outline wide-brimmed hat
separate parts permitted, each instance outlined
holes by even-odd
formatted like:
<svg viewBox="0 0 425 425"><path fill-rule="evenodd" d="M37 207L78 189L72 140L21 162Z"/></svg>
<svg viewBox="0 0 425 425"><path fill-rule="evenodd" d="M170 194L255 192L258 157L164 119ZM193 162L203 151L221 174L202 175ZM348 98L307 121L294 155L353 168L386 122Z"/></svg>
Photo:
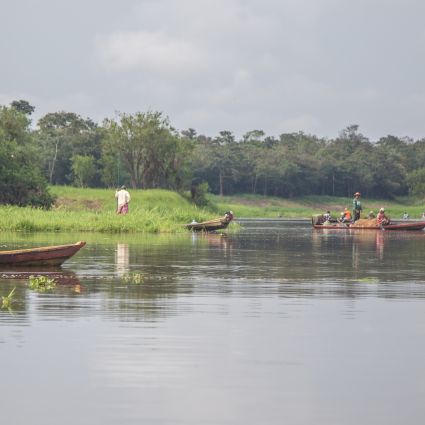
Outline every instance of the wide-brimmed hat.
<svg viewBox="0 0 425 425"><path fill-rule="evenodd" d="M381 209L380 207L380 211L383 212L386 210L382 207Z"/></svg>

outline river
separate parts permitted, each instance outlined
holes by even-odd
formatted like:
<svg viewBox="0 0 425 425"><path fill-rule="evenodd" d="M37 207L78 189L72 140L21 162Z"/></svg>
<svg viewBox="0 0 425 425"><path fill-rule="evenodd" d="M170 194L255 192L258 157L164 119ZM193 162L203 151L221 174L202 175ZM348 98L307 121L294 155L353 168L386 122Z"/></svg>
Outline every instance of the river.
<svg viewBox="0 0 425 425"><path fill-rule="evenodd" d="M262 222L251 221L238 234L122 235L86 234L2 234L1 250L75 242L83 238L88 244L60 268L47 271L0 269L0 295L5 296L16 286L12 307L0 309L0 396L1 416L4 423L37 425L218 424L246 425L289 424L339 425L350 424L419 424L425 419L425 232L406 232L313 230L305 223ZM28 288L28 276L42 273L58 281L55 289L42 293Z"/></svg>

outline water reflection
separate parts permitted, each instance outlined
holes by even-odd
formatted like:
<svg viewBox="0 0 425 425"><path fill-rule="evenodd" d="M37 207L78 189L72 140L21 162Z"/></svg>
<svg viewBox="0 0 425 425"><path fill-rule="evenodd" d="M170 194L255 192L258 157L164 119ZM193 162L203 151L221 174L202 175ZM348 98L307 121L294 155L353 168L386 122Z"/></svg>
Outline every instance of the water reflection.
<svg viewBox="0 0 425 425"><path fill-rule="evenodd" d="M93 241L88 240L87 247L57 270L18 269L0 271L0 281L16 280L21 289L17 293L19 310L26 315L28 301L26 283L30 274L40 274L53 277L60 284L53 293L46 295L35 295L42 315L45 308L49 315L66 310L67 315L95 315L100 314L111 320L157 320L176 313L178 306L174 301L183 296L207 296L219 294L224 297L294 297L302 299L308 297L336 297L349 298L374 296L403 298L423 296L423 278L425 270L422 253L425 247L424 233L357 231L338 231L331 229L312 230L309 226L297 225L267 224L266 228L254 225L240 234L213 234L189 233L180 235L118 236L95 237ZM141 275L144 281L138 283L124 278L133 275ZM35 239L30 241L24 236L25 243L31 246L41 244ZM16 235L12 236L12 244L19 245ZM415 290L408 286L407 281L415 286ZM73 299L74 295L81 295L81 299ZM79 237L67 236L68 241Z"/></svg>
<svg viewBox="0 0 425 425"><path fill-rule="evenodd" d="M130 260L129 253L129 244L119 243L117 245L116 254L116 258L115 262L116 266L116 273L118 277L122 277L127 274L128 274L130 269L129 264Z"/></svg>

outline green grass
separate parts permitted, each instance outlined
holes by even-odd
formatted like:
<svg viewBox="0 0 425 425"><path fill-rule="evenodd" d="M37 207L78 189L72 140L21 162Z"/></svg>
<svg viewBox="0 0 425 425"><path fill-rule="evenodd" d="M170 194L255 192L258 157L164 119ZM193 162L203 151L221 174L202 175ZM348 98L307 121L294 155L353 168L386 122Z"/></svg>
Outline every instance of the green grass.
<svg viewBox="0 0 425 425"><path fill-rule="evenodd" d="M126 215L116 215L115 191L104 189L81 189L70 187L63 187L53 186L50 191L57 196L55 207L48 211L31 208L23 208L12 206L0 206L0 230L4 231L25 232L94 232L117 233L143 233L180 232L187 231L183 225L190 222L194 219L199 222L217 217L217 212L214 208L208 209L198 208L184 197L175 192L163 190L130 190L131 195L130 212Z"/></svg>
<svg viewBox="0 0 425 425"><path fill-rule="evenodd" d="M225 211L232 210L237 218L274 218L278 217L289 218L310 218L312 214L321 213L329 209L335 215L346 206L351 209L351 199L325 196L308 196L300 198L287 199L254 195L247 195L224 197L210 195L210 204L208 208L198 208L185 197L175 192L164 190L130 190L131 198L129 214L124 216L115 214L116 208L114 190L102 189L84 189L60 186L53 186L50 191L57 196L56 206L49 211L11 206L0 206L0 230L16 232L101 232L110 234L131 233L172 233L187 232L184 225L194 219L199 222L223 215ZM393 201L386 201L370 199L362 199L365 215L370 210L377 211L381 206L385 207L389 216L394 219L401 218L404 211L408 212L411 218L420 218L425 209L423 200L408 198L401 198ZM227 231L232 232L238 229L238 224L231 224Z"/></svg>
<svg viewBox="0 0 425 425"><path fill-rule="evenodd" d="M252 217L273 218L279 217L288 218L309 218L314 214L322 213L329 209L334 214L341 212L346 206L350 211L353 203L351 198L325 196L307 196L296 198L287 199L275 197L266 197L259 195L244 195L224 197L211 195L211 199L217 206L220 211L232 210L237 217L241 217L248 218ZM365 215L372 209L376 214L380 207L384 207L388 215L395 219L401 218L405 210L412 219L420 219L425 209L425 201L422 199L407 197L392 200L366 199L361 199L363 208L363 212Z"/></svg>

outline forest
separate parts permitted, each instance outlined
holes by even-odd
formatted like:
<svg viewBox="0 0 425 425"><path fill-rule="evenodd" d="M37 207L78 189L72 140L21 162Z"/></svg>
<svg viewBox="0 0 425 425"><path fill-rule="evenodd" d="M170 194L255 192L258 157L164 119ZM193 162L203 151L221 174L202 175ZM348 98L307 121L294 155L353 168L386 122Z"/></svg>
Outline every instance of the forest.
<svg viewBox="0 0 425 425"><path fill-rule="evenodd" d="M406 195L425 197L425 139L416 140L387 135L373 142L361 133L358 125L348 125L332 140L301 132L270 135L261 130L249 130L239 139L231 131L223 130L214 136L199 134L195 129L175 130L167 116L157 111L138 112L133 114L119 113L113 118L105 118L100 125L75 113L61 111L46 114L34 123L31 117L35 108L25 100L17 100L0 107L0 204L30 205L48 208L54 200L48 189L49 185L68 185L94 188L128 186L132 188L164 188L181 192L190 190L193 198L201 203L206 190L219 195L246 194L274 195L287 198L308 195L352 196L354 191L359 191L367 197L390 198Z"/></svg>

